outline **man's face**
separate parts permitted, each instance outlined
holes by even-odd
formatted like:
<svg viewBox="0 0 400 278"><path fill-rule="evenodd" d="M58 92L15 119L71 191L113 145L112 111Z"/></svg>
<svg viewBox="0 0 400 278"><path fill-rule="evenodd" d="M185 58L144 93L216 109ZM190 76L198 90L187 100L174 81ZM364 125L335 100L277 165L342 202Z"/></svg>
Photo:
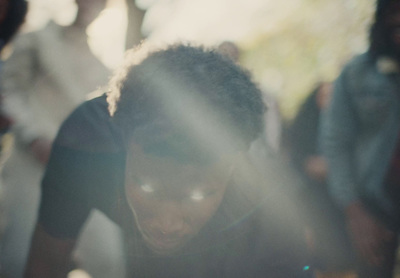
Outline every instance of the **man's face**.
<svg viewBox="0 0 400 278"><path fill-rule="evenodd" d="M176 252L189 241L196 236L203 226L207 223L217 210L223 198L232 169L232 161L220 161L207 165L201 165L183 164L169 157L161 157L144 153L139 145L131 144L128 154L125 183L125 188L128 201L134 214L137 225L147 246L155 253L161 255L168 255Z"/></svg>
<svg viewBox="0 0 400 278"><path fill-rule="evenodd" d="M385 21L386 33L388 37L390 43L399 53L400 49L400 2L396 1L392 1L388 6L386 10Z"/></svg>

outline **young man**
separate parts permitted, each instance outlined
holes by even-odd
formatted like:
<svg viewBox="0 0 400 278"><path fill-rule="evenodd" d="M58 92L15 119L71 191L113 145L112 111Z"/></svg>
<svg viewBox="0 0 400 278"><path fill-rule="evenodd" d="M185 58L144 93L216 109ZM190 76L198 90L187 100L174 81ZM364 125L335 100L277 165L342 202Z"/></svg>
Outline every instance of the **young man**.
<svg viewBox="0 0 400 278"><path fill-rule="evenodd" d="M112 79L109 93L83 104L65 121L57 137L43 182L40 214L33 240L25 277L65 277L67 262L82 226L90 211L95 208L100 210L123 228L127 237L128 263L132 277L311 277L307 265L307 251L302 239L302 232L293 213L279 209L283 200L271 192L265 193L264 182L256 176L256 172L246 158L246 152L262 130L264 109L260 92L243 70L215 52L189 46L177 45L163 50L151 51L140 62L141 52L128 59L128 65Z"/></svg>
<svg viewBox="0 0 400 278"><path fill-rule="evenodd" d="M358 255L358 270L360 277L392 277L395 264L400 215L400 136L400 95L399 74L400 48L400 2L393 0L378 0L375 21L371 29L369 51L354 58L344 69L335 84L333 96L323 121L322 139L329 168L329 182L333 197L344 213L349 234Z"/></svg>

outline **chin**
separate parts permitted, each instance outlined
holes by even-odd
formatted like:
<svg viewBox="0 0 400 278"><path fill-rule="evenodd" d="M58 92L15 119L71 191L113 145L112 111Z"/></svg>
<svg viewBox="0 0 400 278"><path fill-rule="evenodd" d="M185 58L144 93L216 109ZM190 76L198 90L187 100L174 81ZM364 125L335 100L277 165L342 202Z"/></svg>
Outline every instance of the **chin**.
<svg viewBox="0 0 400 278"><path fill-rule="evenodd" d="M154 254L158 256L171 256L177 254L182 249L182 245L172 246L165 246L159 245L155 243L151 243L146 241L146 245L150 251Z"/></svg>
<svg viewBox="0 0 400 278"><path fill-rule="evenodd" d="M144 236L144 241L148 249L154 253L155 254L161 256L168 256L177 254L185 245L186 241L182 240L177 240L171 241L152 238L145 235Z"/></svg>

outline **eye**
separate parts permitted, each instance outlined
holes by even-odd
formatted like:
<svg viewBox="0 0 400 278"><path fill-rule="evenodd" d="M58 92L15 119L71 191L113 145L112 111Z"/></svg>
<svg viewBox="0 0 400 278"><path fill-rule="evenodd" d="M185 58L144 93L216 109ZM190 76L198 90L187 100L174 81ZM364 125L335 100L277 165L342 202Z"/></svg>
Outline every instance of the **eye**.
<svg viewBox="0 0 400 278"><path fill-rule="evenodd" d="M195 190L190 193L190 199L192 199L194 201L201 201L205 198L205 194L201 191L199 190Z"/></svg>
<svg viewBox="0 0 400 278"><path fill-rule="evenodd" d="M146 193L153 193L155 191L154 187L149 184L145 183L147 184L144 184L140 185L141 190L145 192Z"/></svg>

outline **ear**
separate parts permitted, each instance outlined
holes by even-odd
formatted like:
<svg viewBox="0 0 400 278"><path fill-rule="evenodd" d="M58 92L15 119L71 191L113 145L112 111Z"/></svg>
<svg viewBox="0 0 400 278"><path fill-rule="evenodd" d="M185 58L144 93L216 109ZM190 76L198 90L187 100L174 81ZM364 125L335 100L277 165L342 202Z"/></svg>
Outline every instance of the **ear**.
<svg viewBox="0 0 400 278"><path fill-rule="evenodd" d="M256 206L262 201L264 195L260 194L265 186L264 187L265 182L257 169L252 162L249 155L246 151L242 151L237 153L234 157L231 162L232 168L232 178L231 176L232 185L234 186L236 194L240 195L241 200L245 200L241 205L241 211L248 212Z"/></svg>
<svg viewBox="0 0 400 278"><path fill-rule="evenodd" d="M262 185L265 181L262 174L259 171L258 167L255 166L247 151L239 151L233 159L233 165L232 163L233 170L233 174L236 181L249 187L257 187Z"/></svg>
<svg viewBox="0 0 400 278"><path fill-rule="evenodd" d="M233 162L233 167L235 168L235 172L242 175L243 177L247 177L248 179L252 179L256 178L259 174L257 168L255 167L254 166L249 154L247 152L243 151L239 151L234 157L232 160Z"/></svg>

